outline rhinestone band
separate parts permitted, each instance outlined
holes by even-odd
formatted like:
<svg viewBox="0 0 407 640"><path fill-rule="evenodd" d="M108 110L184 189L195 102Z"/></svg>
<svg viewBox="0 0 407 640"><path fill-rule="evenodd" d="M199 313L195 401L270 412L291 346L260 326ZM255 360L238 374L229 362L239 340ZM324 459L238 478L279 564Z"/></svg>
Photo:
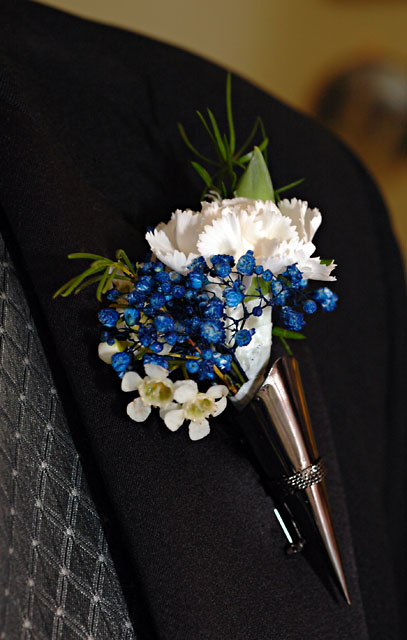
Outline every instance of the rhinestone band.
<svg viewBox="0 0 407 640"><path fill-rule="evenodd" d="M321 482L325 478L327 471L326 466L321 458L316 461L316 462L304 469L299 471L291 476L284 476L280 481L286 489L291 493L293 493L298 490L303 490L313 485Z"/></svg>

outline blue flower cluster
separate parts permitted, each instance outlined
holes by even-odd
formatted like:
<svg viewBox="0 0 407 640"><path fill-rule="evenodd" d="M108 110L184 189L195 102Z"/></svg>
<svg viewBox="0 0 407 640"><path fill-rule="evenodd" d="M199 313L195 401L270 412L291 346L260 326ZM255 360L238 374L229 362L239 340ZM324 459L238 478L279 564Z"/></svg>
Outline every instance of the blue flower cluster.
<svg viewBox="0 0 407 640"><path fill-rule="evenodd" d="M142 359L144 363L153 363L172 369L183 366L188 374L193 374L199 379L214 380L216 369L226 375L232 368L233 353L225 347L226 336L225 327L225 306L224 301L205 289L209 283L204 263L198 262L185 277L174 271L166 271L162 263L146 259L139 271L138 277L131 291L125 293L113 288L107 293L107 299L123 311L112 308L104 308L98 313L99 321L105 326L100 339L113 345L116 340L121 342L125 349L112 357L112 366L121 377L126 370L131 370L136 362Z"/></svg>
<svg viewBox="0 0 407 640"><path fill-rule="evenodd" d="M172 370L182 367L185 375L211 381L217 376L233 386L233 380L242 382L242 373L235 354L237 348L249 345L255 330L245 326L251 316L260 317L267 306L272 306L278 313L273 312L273 322L293 331L300 331L305 324L304 315L314 313L318 307L325 311L332 311L338 298L327 286L307 294L307 282L296 265L290 265L282 275L277 276L257 265L252 251L247 251L236 263L231 255L214 255L209 264L201 257L196 259L185 276L173 271L166 270L163 264L148 257L140 267L131 289L124 293L113 286L105 296L112 306L100 310L98 317L104 328L100 338L112 346L117 341L122 344L121 351L112 357L112 365L119 376L134 368L138 361L158 364ZM250 304L255 299L256 305Z"/></svg>
<svg viewBox="0 0 407 640"><path fill-rule="evenodd" d="M303 274L295 264L288 266L283 274L276 276L269 270L263 270L262 265L256 265L252 252L248 251L246 255L241 257L236 266L237 274L253 276L250 289L246 291L242 282L233 282L233 288L238 290L240 297L235 292L225 293L231 298L235 298L233 302L241 303L244 308L245 314L252 315L257 317L261 316L265 308L271 306L275 311L273 315L273 324L277 327L279 323L285 328L291 331L300 332L306 323L304 316L315 313L319 306L323 311L333 311L339 297L328 288L324 287L312 292L308 290L308 280L304 278ZM251 299L258 299L258 303L249 314L244 301Z"/></svg>

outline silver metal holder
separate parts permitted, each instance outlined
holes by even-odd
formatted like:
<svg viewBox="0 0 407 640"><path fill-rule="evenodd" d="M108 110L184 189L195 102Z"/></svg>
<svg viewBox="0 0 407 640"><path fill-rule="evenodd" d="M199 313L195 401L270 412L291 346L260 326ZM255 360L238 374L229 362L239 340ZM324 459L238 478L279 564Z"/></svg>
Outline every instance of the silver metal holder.
<svg viewBox="0 0 407 640"><path fill-rule="evenodd" d="M323 481L327 473L326 466L321 458L308 467L297 472L289 477L285 476L281 478L280 483L288 493L295 493L296 491L303 490L315 484L317 484Z"/></svg>
<svg viewBox="0 0 407 640"><path fill-rule="evenodd" d="M330 512L324 481L327 469L319 456L312 428L300 375L298 362L294 357L285 355L274 363L267 376L263 385L247 406L255 412L256 420L245 420L244 433L266 477L273 499L276 495L276 516L287 538L289 553L296 553L304 547L305 540L301 533L301 521L305 523L304 530L310 519L318 533L326 552L327 557L346 600L350 605L350 600Z"/></svg>

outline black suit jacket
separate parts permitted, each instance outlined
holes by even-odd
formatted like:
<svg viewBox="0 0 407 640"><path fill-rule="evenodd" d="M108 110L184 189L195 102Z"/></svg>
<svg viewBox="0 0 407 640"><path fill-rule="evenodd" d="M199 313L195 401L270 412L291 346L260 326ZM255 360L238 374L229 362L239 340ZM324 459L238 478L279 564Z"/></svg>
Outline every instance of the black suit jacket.
<svg viewBox="0 0 407 640"><path fill-rule="evenodd" d="M136 259L145 255L145 227L167 219L175 208L198 207L201 187L188 163L190 157L177 132L176 121L181 121L198 147L208 144L193 110L210 105L225 126L224 100L225 70L184 52L137 35L80 20L34 3L5 1L0 7L0 198L3 234L14 257L96 504L110 523L106 528L112 553L138 638L238 640L378 638L401 638L398 598L403 550L403 423L402 410L405 312L400 261L382 201L367 172L346 148L314 122L235 76L232 83L238 138L243 141L256 114L262 117L270 139L270 166L277 187L303 176L307 180L293 193L323 211L323 224L317 235L319 253L336 259L340 302L334 314L309 322L307 347L296 350L302 369L318 444L329 468L327 485L352 600L350 608L313 568L312 557L286 558L282 551L285 539L273 514L273 504L226 414L218 418L209 438L193 444L184 429L172 434L154 416L141 426L128 420L116 376L97 359L98 330L93 292L87 291L72 299L51 301L52 293L78 270L65 256L71 251L84 251L110 255L120 246ZM77 637L67 626L62 637Z"/></svg>

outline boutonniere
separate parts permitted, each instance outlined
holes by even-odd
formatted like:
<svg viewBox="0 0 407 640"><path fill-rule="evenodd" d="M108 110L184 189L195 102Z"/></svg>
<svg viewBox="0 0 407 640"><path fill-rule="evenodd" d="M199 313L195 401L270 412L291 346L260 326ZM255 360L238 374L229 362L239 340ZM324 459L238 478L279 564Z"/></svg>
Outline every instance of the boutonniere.
<svg viewBox="0 0 407 640"><path fill-rule="evenodd" d="M282 198L287 190L302 183L302 179L275 190L267 166L268 141L261 118L257 119L245 145L237 148L231 102L231 78L228 74L226 88L227 134L222 135L212 112L197 113L214 146L215 158L207 157L194 147L181 124L179 133L196 159L191 164L205 183L201 211L179 210L145 235L151 252L146 256L128 256L119 248L114 258L76 252L67 257L91 261L87 269L60 288L54 297L75 294L90 285L96 285L96 297L102 305L97 314L101 329L99 357L117 373L122 391L129 395L127 409L128 419L142 424L156 410L165 428L175 432L186 425L191 441L206 437L229 401L240 411L252 411L255 417L244 433L267 477L276 506L275 512L287 538L289 554L299 552L305 544L300 522L308 520L314 523L347 602L349 598L324 490L325 467L318 454L305 401L299 370L291 345L305 338L304 328L313 314L334 311L338 296L325 284L333 279L334 261L319 258L313 239L322 221L321 212L303 200ZM279 340L286 354L271 364L272 340Z"/></svg>

